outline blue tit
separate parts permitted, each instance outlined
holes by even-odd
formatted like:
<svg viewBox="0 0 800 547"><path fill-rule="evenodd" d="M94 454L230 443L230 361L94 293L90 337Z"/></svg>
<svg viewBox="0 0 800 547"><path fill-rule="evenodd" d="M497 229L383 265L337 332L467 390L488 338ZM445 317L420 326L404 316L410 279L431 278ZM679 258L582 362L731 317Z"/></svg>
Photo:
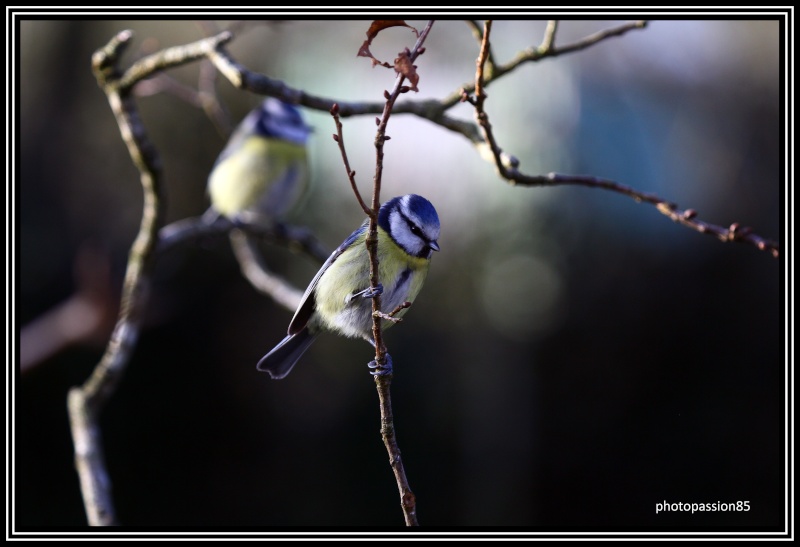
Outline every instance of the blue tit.
<svg viewBox="0 0 800 547"><path fill-rule="evenodd" d="M234 131L217 160L208 179L208 190L213 210L230 218L246 213L257 213L271 220L279 220L295 206L305 194L308 184L308 168L306 143L312 129L305 124L297 108L276 98L266 98L259 107L250 112Z"/></svg>
<svg viewBox="0 0 800 547"><path fill-rule="evenodd" d="M411 194L391 199L381 206L378 216L378 253L380 285L373 292L369 279L369 257L365 242L368 231L367 220L333 252L309 284L290 323L287 336L257 363L257 369L268 372L274 379L284 378L322 330L334 331L349 337L362 337L374 346L372 335L372 298L381 294L383 309L391 312L406 301L413 302L422 287L428 271L433 250L439 251L440 222L436 210L428 200L418 195ZM369 363L370 368L377 369L371 374L385 374L391 371L391 358L387 353L385 366L379 367L375 360ZM383 329L392 326L392 321L383 320ZM401 317L407 310L403 309L395 317Z"/></svg>

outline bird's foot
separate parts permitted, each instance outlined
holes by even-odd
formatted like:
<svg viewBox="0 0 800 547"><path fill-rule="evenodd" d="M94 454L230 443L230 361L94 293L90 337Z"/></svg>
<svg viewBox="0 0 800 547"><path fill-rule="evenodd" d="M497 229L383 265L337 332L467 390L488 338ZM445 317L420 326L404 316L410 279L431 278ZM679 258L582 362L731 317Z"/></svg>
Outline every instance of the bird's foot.
<svg viewBox="0 0 800 547"><path fill-rule="evenodd" d="M392 360L391 356L387 353L385 355L385 363L382 365L375 360L371 361L368 365L369 369L374 369L369 372L374 376L384 376L393 374Z"/></svg>
<svg viewBox="0 0 800 547"><path fill-rule="evenodd" d="M371 286L359 292L354 294L353 297L360 296L364 298L374 298L381 295L383 291L383 286L379 283L373 291Z"/></svg>

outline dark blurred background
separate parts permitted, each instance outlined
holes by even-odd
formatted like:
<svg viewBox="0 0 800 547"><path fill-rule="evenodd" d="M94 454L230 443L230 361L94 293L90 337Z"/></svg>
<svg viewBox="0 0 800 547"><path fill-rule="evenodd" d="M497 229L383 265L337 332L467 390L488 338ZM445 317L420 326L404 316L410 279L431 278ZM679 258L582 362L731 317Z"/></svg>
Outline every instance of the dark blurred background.
<svg viewBox="0 0 800 547"><path fill-rule="evenodd" d="M392 387L397 435L423 526L513 526L560 530L780 527L784 520L785 419L784 262L748 245L726 244L673 223L653 208L609 192L578 187L520 188L503 183L464 138L418 118L397 115L389 123L382 198L413 192L427 196L439 210L443 232L426 286L403 324L386 333L396 372ZM322 335L288 378L276 382L255 370L255 362L281 339L292 314L258 293L242 278L226 238L178 247L157 264L145 327L123 380L102 416L105 452L120 522L133 527L401 526L403 521L394 480L381 439L377 394L366 366L373 350L361 341ZM698 210L701 219L724 226L736 221L783 243L780 27L777 21L661 21L580 52L522 66L489 88L486 106L502 148L518 157L526 174L558 172L606 177ZM118 290L142 210L141 188L104 95L91 75L90 54L124 28L136 31L122 66L149 52L202 38L210 26L192 21L37 21L19 25L19 126L16 217L18 232L16 319L23 330L72 297L86 276L90 285L110 279L111 295ZM101 331L35 363L15 380L15 525L56 530L85 525L66 412L66 391L87 379L106 343ZM369 26L367 21L289 21L246 24L228 48L239 63L313 94L345 101L380 101L394 74L355 56ZM169 92L139 98L143 121L163 160L170 222L206 210L205 179L225 140L202 111ZM310 142L314 187L306 205L290 222L310 227L331 250L362 221L333 140L329 114L305 110L306 119L318 129ZM403 99L442 98L473 79L478 45L464 21L438 21L418 62L420 92ZM347 150L363 191L369 193L374 167L374 119L345 119ZM497 21L493 30L494 55L500 63L542 40L544 21ZM307 256L264 243L266 261L302 290L320 265ZM749 512L656 513L657 502L749 502ZM234 123L261 100L219 79L218 92ZM408 28L392 28L380 34L371 51L389 61L414 39ZM556 42L564 45L622 21L564 21ZM169 72L184 85L197 86L199 62ZM472 121L471 106L459 105L451 114Z"/></svg>

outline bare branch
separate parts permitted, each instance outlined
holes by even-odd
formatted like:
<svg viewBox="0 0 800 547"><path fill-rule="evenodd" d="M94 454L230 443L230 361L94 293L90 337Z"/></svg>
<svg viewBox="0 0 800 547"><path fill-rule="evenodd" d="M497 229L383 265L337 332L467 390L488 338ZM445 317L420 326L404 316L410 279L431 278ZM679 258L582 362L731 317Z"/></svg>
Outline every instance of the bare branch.
<svg viewBox="0 0 800 547"><path fill-rule="evenodd" d="M558 27L558 22L559 21L555 20L548 21L543 40L539 47L539 51L551 51L554 46L556 34Z"/></svg>
<svg viewBox="0 0 800 547"><path fill-rule="evenodd" d="M370 216L374 213L367 205L363 199L358 189L355 179L355 171L352 170L349 163L344 142L343 129L339 116L339 107L335 102L330 111L335 123L337 133L333 136L338 145L349 182L358 202L365 214Z"/></svg>
<svg viewBox="0 0 800 547"><path fill-rule="evenodd" d="M100 429L97 421L106 402L116 389L136 344L146 302L146 289L156 254L159 228L163 221L165 208L162 192L161 162L155 148L148 139L131 94L132 87L155 72L200 58L233 37L228 32L184 46L169 48L134 63L125 73L120 73L116 63L132 37L131 31L123 31L115 36L92 56L92 64L97 82L106 94L132 161L139 170L144 196L144 205L140 228L130 252L123 286L119 316L104 354L87 381L82 386L71 389L68 398L71 431L75 446L75 463L79 476L88 521L91 526L113 525L117 523L111 495L111 483L104 462Z"/></svg>
<svg viewBox="0 0 800 547"><path fill-rule="evenodd" d="M432 27L434 21L429 21L424 30L420 33L413 49L402 52L401 56L407 61L406 70L399 70L392 91L385 91L384 96L386 100L381 117L376 120L378 128L375 140L376 156L376 164L371 207L367 207L359 193L347 159L339 116L340 108L337 104L330 110L337 127L337 134L333 136L339 145L347 173L353 190L359 203L368 215L368 230L365 242L370 259L370 285L374 292L379 284L379 267L377 253L378 234L377 225L383 167L383 145L389 138L386 134L386 128L396 101L399 96L416 87L402 85L415 68L411 64L423 50L422 46ZM381 413L381 434L388 453L400 494L402 509L407 526L417 526L416 499L409 486L395 436L390 394L391 374L374 375L379 398ZM387 351L382 338L381 320L386 318L395 322L394 315L400 311L401 307L388 314L382 313L380 296L372 297L373 323L373 336L376 352L375 361L380 365L385 364Z"/></svg>
<svg viewBox="0 0 800 547"><path fill-rule="evenodd" d="M482 28L478 22L471 20L466 21L472 31L473 35L477 38L479 45L483 40L483 32ZM496 63L491 49L490 48L486 61L487 68L486 70L490 75L493 71Z"/></svg>
<svg viewBox="0 0 800 547"><path fill-rule="evenodd" d="M294 312L301 303L303 292L295 288L282 278L270 272L257 249L253 240L243 231L236 229L230 233L231 244L244 276L256 289L270 297L289 311Z"/></svg>
<svg viewBox="0 0 800 547"><path fill-rule="evenodd" d="M402 322L402 318L395 317L399 312L410 307L412 302L405 301L394 309L393 311L387 314L382 312L373 312L373 317L377 317L381 319L387 320L391 322L396 323Z"/></svg>
<svg viewBox="0 0 800 547"><path fill-rule="evenodd" d="M324 262L328 257L330 253L308 229L275 222L266 221L258 215L242 216L234 222L225 217L212 212L199 217L191 217L174 222L160 229L157 251L160 255L175 246L191 240L209 237L218 237L228 234L235 229L260 237L274 244L279 244L291 249L298 250L307 254L320 262Z"/></svg>
<svg viewBox="0 0 800 547"><path fill-rule="evenodd" d="M142 80L157 72L189 63L207 56L216 49L233 39L233 33L225 31L217 35L184 45L167 48L145 57L134 63L115 84L121 90L129 89Z"/></svg>
<svg viewBox="0 0 800 547"><path fill-rule="evenodd" d="M106 253L89 246L83 246L76 257L74 266L76 290L72 296L24 326L20 331L19 350L19 361L20 373L24 374L50 357L73 345L88 345L105 344L110 335L118 313L118 295L112 279L110 259Z"/></svg>
<svg viewBox="0 0 800 547"><path fill-rule="evenodd" d="M675 221L700 233L712 235L724 242L739 242L752 245L761 250L770 252L775 259L781 255L778 243L753 234L751 229L734 222L728 229L698 220L693 210L679 210L677 205L655 195L638 191L617 182L592 176L551 174L537 176L525 175L518 170L518 163L515 158L504 153L496 142L488 115L484 109L485 94L483 90L485 85L483 68L487 55L491 21L487 21L480 53L477 62L475 87L476 93L474 101L476 119L483 133L483 137L491 153L491 157L500 176L511 183L527 186L577 185L608 190L630 197L638 202L644 202L656 206L657 210ZM606 37L618 35L628 29L637 27L630 25L598 34L572 45L582 49Z"/></svg>
<svg viewBox="0 0 800 547"><path fill-rule="evenodd" d="M381 434L390 457L390 463L394 472L401 498L401 504L407 526L417 526L416 499L409 486L395 436L390 393L391 375L375 375L375 381L379 396L381 411ZM370 282L373 289L378 286L377 229L377 216L380 205L380 195L383 165L383 146L387 139L386 128L395 102L401 93L408 89L402 85L406 77L399 73L392 91L386 94L386 103L379 123L375 140L376 154L376 168L374 181L372 202L373 216L370 217L369 230L366 242L370 258ZM376 346L376 360L380 365L385 359L386 349L382 339L381 317L374 314L381 313L381 303L379 298L372 298L373 314L373 338ZM407 55L411 63L416 59L433 25L433 21L429 21L421 33L414 47Z"/></svg>
<svg viewBox="0 0 800 547"><path fill-rule="evenodd" d="M133 162L139 170L144 194L144 206L140 228L129 254L118 319L105 353L87 381L82 386L71 389L68 398L71 430L75 446L76 467L78 471L89 524L93 526L117 524L110 492L111 486L104 463L98 419L100 412L120 381L138 337L146 295L146 287L153 261L158 229L164 216L165 206L162 197L161 163L155 148L148 139L134 102L129 95L131 85L145 75L138 67L134 73L127 72L118 77L116 62L132 36L129 30L116 35L108 44L93 55L93 66L97 81L106 94ZM120 82L130 82L127 86Z"/></svg>
<svg viewBox="0 0 800 547"><path fill-rule="evenodd" d="M629 22L619 26L601 31L570 44L556 48L554 43L557 26L556 21L550 21L548 25L543 42L540 46L532 46L517 53L512 60L505 64L493 65L493 69L486 77L483 85L488 85L516 69L521 65L530 62L537 62L545 58L554 57L565 54L576 52L593 46L609 38L623 35L632 30L643 29L647 26L647 21L637 21ZM442 105L446 110L461 100L461 90L442 100ZM475 90L475 82L465 83L463 89L472 94Z"/></svg>

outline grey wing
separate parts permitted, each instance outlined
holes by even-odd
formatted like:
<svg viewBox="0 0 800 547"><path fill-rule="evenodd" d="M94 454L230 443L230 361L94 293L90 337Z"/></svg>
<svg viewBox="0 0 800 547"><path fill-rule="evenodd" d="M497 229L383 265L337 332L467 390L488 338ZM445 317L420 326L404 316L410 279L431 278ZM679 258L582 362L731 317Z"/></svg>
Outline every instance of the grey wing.
<svg viewBox="0 0 800 547"><path fill-rule="evenodd" d="M306 327L308 322L313 314L315 309L315 289L320 278L332 263L367 229L367 220L362 225L349 236L329 257L322 266L310 283L302 297L301 302L296 311L290 323L288 330L289 335L296 334Z"/></svg>

